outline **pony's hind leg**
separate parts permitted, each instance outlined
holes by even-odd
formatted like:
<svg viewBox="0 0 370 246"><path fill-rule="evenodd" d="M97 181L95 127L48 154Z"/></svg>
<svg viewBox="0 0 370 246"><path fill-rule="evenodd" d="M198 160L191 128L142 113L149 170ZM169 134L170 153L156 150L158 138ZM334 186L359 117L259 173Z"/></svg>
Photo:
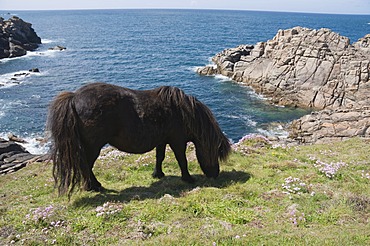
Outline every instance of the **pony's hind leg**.
<svg viewBox="0 0 370 246"><path fill-rule="evenodd" d="M98 192L103 190L103 188L101 184L96 178L94 174L91 169L90 171L89 169L89 178L85 183L83 189L87 191L94 191Z"/></svg>
<svg viewBox="0 0 370 246"><path fill-rule="evenodd" d="M156 165L153 172L152 176L155 178L161 178L165 176L165 175L162 170L162 163L165 157L165 150L166 144L161 144L156 147Z"/></svg>
<svg viewBox="0 0 370 246"><path fill-rule="evenodd" d="M176 159L179 165L181 170L182 180L189 183L194 183L195 181L193 177L192 178L188 170L188 165L185 152L186 152L186 143L177 143L175 144L170 144L171 147L174 152Z"/></svg>
<svg viewBox="0 0 370 246"><path fill-rule="evenodd" d="M92 148L88 148L87 152L86 150L87 163L88 171L87 176L85 180L83 189L87 191L96 191L98 192L103 190L103 188L101 184L97 179L94 174L92 170L95 162L98 157L100 153L100 148L96 148L93 150Z"/></svg>

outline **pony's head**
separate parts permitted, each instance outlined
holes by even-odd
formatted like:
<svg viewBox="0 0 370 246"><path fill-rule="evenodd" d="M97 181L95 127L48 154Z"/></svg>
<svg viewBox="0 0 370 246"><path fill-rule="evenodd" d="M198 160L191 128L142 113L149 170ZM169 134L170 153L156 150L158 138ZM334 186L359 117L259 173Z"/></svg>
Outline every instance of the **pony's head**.
<svg viewBox="0 0 370 246"><path fill-rule="evenodd" d="M216 178L219 174L220 170L219 165L219 161L223 161L226 160L231 150L230 142L226 136L222 132L218 124L211 111L205 105L198 101L197 101L195 105L195 115L196 121L195 125L196 129L196 136L194 136L194 142L196 149L196 155L201 168L204 174L208 177Z"/></svg>
<svg viewBox="0 0 370 246"><path fill-rule="evenodd" d="M219 161L226 160L227 157L231 150L230 142L222 132L217 122L210 109L205 105L194 97L186 94L181 90L176 87L161 87L158 92L158 95L166 101L170 101L173 106L178 112L181 117L182 117L187 134L190 139L195 145L197 158L202 170L207 177L218 177L220 170L219 165Z"/></svg>
<svg viewBox="0 0 370 246"><path fill-rule="evenodd" d="M214 143L214 146L208 145L201 141L195 143L196 149L196 153L197 159L203 172L206 176L210 178L214 178L218 177L220 170L219 161L227 160L226 159L230 151L230 143L226 138L219 143Z"/></svg>

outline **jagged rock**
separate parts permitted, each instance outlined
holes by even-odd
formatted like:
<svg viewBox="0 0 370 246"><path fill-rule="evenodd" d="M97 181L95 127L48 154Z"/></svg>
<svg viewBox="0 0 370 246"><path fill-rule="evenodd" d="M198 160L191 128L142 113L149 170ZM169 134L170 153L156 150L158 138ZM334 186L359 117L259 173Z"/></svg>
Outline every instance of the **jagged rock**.
<svg viewBox="0 0 370 246"><path fill-rule="evenodd" d="M209 76L210 75L214 75L219 73L217 69L211 66L205 66L207 67L199 68L197 69L197 73L199 73L201 75L205 75Z"/></svg>
<svg viewBox="0 0 370 246"><path fill-rule="evenodd" d="M67 48L59 45L56 46L51 48L48 48L48 50L62 51L66 49Z"/></svg>
<svg viewBox="0 0 370 246"><path fill-rule="evenodd" d="M33 68L28 70L30 71L28 72L39 73L40 73L40 70L37 68Z"/></svg>
<svg viewBox="0 0 370 246"><path fill-rule="evenodd" d="M334 109L327 109L310 114L292 122L290 129L290 137L302 143L324 143L336 140L344 140L355 136L362 137L370 137L370 107L365 106L353 109L340 108Z"/></svg>
<svg viewBox="0 0 370 246"><path fill-rule="evenodd" d="M27 161L34 158L34 155L32 155L28 153L20 153L13 155L10 157L4 159L3 162L6 163L19 163Z"/></svg>
<svg viewBox="0 0 370 246"><path fill-rule="evenodd" d="M22 143L27 143L27 141L23 140L25 139L20 138L15 135L11 133L9 134L8 135L9 141L17 142Z"/></svg>
<svg viewBox="0 0 370 246"><path fill-rule="evenodd" d="M27 54L27 50L20 45L18 45L14 43L11 40L9 43L9 58L17 57L26 55Z"/></svg>
<svg viewBox="0 0 370 246"><path fill-rule="evenodd" d="M279 30L273 39L264 42L260 42L253 46L249 45L243 45L223 51L213 57L212 61L216 64L216 68L199 68L197 73L204 74L220 73L234 80L249 85L258 93L263 94L272 104L314 108L325 111L315 113L304 117L292 123L290 136L301 142L308 143L359 136L370 136L367 128L370 124L368 107L370 100L368 96L370 88L370 33L351 45L349 39L325 28L317 30L299 27L286 30Z"/></svg>
<svg viewBox="0 0 370 246"><path fill-rule="evenodd" d="M0 138L0 175L9 173L14 172L26 166L31 163L38 161L44 161L48 158L46 154L45 156L33 155L27 151L20 145L12 141L8 141Z"/></svg>
<svg viewBox="0 0 370 246"><path fill-rule="evenodd" d="M0 58L9 58L21 56L25 55L28 51L36 50L41 43L41 39L42 38L38 37L31 24L24 21L18 17L14 16L6 21L0 16Z"/></svg>
<svg viewBox="0 0 370 246"><path fill-rule="evenodd" d="M2 139L0 141L0 155L5 153L12 152L16 152L14 151L25 153L23 152L27 152L26 151L22 146L11 141L7 141Z"/></svg>
<svg viewBox="0 0 370 246"><path fill-rule="evenodd" d="M212 69L202 68L197 71L202 74L209 70L229 77L238 82L244 82L271 100L273 104L307 107L320 109L327 108L336 108L340 106L351 106L361 101L367 101L367 89L370 85L369 81L370 59L370 34L351 45L349 39L327 29L316 30L299 27L286 30L279 30L274 38L266 42L259 42L255 46L247 45L242 45L235 48L225 50L212 58L217 67Z"/></svg>

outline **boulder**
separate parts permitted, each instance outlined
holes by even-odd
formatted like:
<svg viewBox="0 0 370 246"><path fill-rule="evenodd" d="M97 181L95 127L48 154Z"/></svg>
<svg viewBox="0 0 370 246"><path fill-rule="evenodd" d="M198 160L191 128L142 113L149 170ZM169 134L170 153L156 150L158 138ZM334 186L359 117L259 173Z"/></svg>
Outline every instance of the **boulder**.
<svg viewBox="0 0 370 246"><path fill-rule="evenodd" d="M42 38L38 37L31 24L22 20L18 17L14 16L8 20L4 20L1 16L0 19L0 58L8 58L17 57L25 55L28 51L36 50L41 43L41 39Z"/></svg>
<svg viewBox="0 0 370 246"><path fill-rule="evenodd" d="M349 109L343 108L331 109L327 109L312 113L292 122L290 128L290 138L294 139L301 143L307 144L320 143L326 143L335 140L344 140L355 136L370 138L370 107L366 106Z"/></svg>
<svg viewBox="0 0 370 246"><path fill-rule="evenodd" d="M204 75L208 76L218 74L219 72L218 73L217 68L211 66L207 66L205 67L199 68L197 69L197 73L201 74L199 75Z"/></svg>
<svg viewBox="0 0 370 246"><path fill-rule="evenodd" d="M291 124L290 137L302 143L312 143L358 136L368 137L370 132L366 129L369 125L368 111L370 86L370 33L351 45L349 39L334 32L329 29L323 28L318 30L300 27L284 30L279 30L275 36L270 40L252 45L241 45L235 48L227 49L215 55L212 59L216 66L215 68L201 68L196 71L203 75L204 71L226 75L236 81L250 86L258 93L269 99L272 104L309 108L316 110L324 110L305 116Z"/></svg>
<svg viewBox="0 0 370 246"><path fill-rule="evenodd" d="M8 141L0 138L0 156L7 153L14 152L23 153L27 152L21 145L17 144L16 143L12 141Z"/></svg>
<svg viewBox="0 0 370 246"><path fill-rule="evenodd" d="M48 50L61 51L65 50L66 48L66 47L58 45L57 46L49 48L48 49Z"/></svg>
<svg viewBox="0 0 370 246"><path fill-rule="evenodd" d="M0 138L0 175L2 175L14 172L26 166L31 163L38 161L43 161L47 159L47 156L32 155L23 147L12 140L16 140L16 141L25 142L15 136L11 134L10 136L11 140L7 140Z"/></svg>
<svg viewBox="0 0 370 246"><path fill-rule="evenodd" d="M36 73L40 73L40 70L37 68L33 68L28 70L30 71L28 72Z"/></svg>
<svg viewBox="0 0 370 246"><path fill-rule="evenodd" d="M21 143L27 143L27 141L23 140L25 139L20 138L17 136L11 133L9 134L8 135L9 142L10 141Z"/></svg>

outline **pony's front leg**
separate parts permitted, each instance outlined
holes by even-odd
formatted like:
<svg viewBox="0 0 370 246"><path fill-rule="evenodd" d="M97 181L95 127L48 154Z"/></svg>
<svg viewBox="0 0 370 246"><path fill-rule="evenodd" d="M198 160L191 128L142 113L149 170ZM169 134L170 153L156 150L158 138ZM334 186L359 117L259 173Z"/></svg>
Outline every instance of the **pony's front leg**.
<svg viewBox="0 0 370 246"><path fill-rule="evenodd" d="M176 159L179 165L181 170L182 180L189 183L194 183L195 181L193 177L192 178L188 170L188 165L185 152L186 152L186 143L178 143L176 144L170 144L171 147L174 152Z"/></svg>
<svg viewBox="0 0 370 246"><path fill-rule="evenodd" d="M156 178L161 178L165 176L165 175L162 170L162 163L165 157L165 150L166 144L162 144L164 145L158 145L156 148L156 165L152 174L153 177Z"/></svg>

